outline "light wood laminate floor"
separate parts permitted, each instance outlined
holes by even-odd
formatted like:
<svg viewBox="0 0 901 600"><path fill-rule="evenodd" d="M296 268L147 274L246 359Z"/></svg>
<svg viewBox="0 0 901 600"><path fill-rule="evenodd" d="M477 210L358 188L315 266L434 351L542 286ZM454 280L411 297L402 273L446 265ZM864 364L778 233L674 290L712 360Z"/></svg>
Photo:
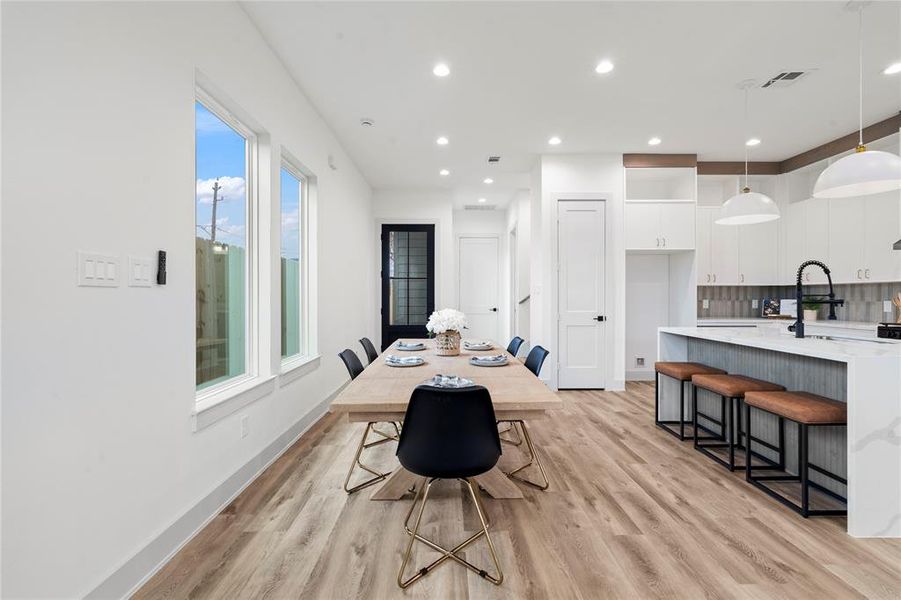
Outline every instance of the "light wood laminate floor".
<svg viewBox="0 0 901 600"><path fill-rule="evenodd" d="M562 392L564 408L531 428L549 471L552 487L543 493L522 484L525 500L485 500L493 537L506 578L499 588L449 561L404 592L395 583L406 539L401 525L410 501L371 502L368 490L348 497L341 486L363 425L348 423L333 415L326 416L217 517L137 593L136 598L366 598L792 598L901 598L901 540L858 540L846 536L844 519L803 519L745 483L741 474L728 472L653 425L653 384L629 384L625 392ZM477 515L457 482L442 482L426 510L424 534L451 546L477 530ZM376 463L387 468L394 464L394 443L379 446ZM489 565L483 542L466 551L469 561ZM517 465L522 456L518 449L505 444L501 466ZM419 543L413 558L419 567L438 555Z"/></svg>

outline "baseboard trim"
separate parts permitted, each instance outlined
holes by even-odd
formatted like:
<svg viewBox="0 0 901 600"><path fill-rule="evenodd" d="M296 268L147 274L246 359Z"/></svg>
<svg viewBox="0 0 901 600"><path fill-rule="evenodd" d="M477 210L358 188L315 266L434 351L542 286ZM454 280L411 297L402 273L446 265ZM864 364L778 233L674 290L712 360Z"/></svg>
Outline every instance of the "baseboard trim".
<svg viewBox="0 0 901 600"><path fill-rule="evenodd" d="M331 402L346 385L345 383L323 400L201 500L86 595L87 599L129 598L154 575L179 551L195 537L200 531L319 420L325 415Z"/></svg>
<svg viewBox="0 0 901 600"><path fill-rule="evenodd" d="M626 376L626 381L653 381L655 378L655 371L652 369L636 369L634 370L627 370L625 374Z"/></svg>

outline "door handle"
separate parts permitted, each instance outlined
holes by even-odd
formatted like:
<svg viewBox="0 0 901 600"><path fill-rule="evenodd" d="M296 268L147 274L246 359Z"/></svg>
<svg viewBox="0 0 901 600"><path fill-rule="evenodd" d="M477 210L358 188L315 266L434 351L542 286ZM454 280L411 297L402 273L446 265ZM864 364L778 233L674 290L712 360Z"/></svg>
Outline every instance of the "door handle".
<svg viewBox="0 0 901 600"><path fill-rule="evenodd" d="M602 315L600 315L593 318L593 320L595 320L599 322L603 322L606 321L606 317Z"/></svg>
<svg viewBox="0 0 901 600"><path fill-rule="evenodd" d="M492 312L497 312L498 310L499 309L495 307L488 309Z"/></svg>

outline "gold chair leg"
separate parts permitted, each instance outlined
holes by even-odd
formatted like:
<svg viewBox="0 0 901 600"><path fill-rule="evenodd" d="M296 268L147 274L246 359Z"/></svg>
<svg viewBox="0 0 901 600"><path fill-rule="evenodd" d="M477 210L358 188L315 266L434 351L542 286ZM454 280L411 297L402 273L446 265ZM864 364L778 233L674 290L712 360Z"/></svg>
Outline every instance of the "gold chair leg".
<svg viewBox="0 0 901 600"><path fill-rule="evenodd" d="M477 492L477 487L470 480L462 480L467 486L474 503L482 525L482 529L465 540L452 549L448 550L431 540L420 535L419 531L430 488L437 479L430 479L420 489L416 496L404 522L405 531L410 537L405 555L396 581L401 588L405 588L426 575L439 565L449 559L453 560L496 585L501 585L503 577L493 544L488 533L488 523L485 512ZM482 536L485 536L489 546L489 550L497 572L496 577L490 575L483 569L472 564L457 554ZM417 540L443 554L425 567L420 569L412 576L405 580L403 575L412 553L413 542ZM409 529L409 519L421 496L421 504L414 528Z"/></svg>
<svg viewBox="0 0 901 600"><path fill-rule="evenodd" d="M523 421L518 421L514 423L517 424L522 434L522 438L526 444L529 456L529 459L527 463L507 473L507 475L518 480L533 486L541 490L546 490L549 486L549 480L532 441L527 428ZM543 483L538 484L517 474L527 468L534 464L538 467Z"/></svg>
<svg viewBox="0 0 901 600"><path fill-rule="evenodd" d="M373 428L374 422L369 422L364 430L363 435L356 451L354 459L349 468L344 484L344 488L347 493L351 494L370 486L383 480L391 474L389 473L382 473L371 468L360 461L360 457L363 450L377 444L391 441L390 437L368 444L366 442L370 431L378 431ZM375 476L351 488L348 487L350 480L356 466L374 475Z"/></svg>
<svg viewBox="0 0 901 600"><path fill-rule="evenodd" d="M513 422L507 421L509 427L503 430L499 430L499 437L501 442L509 444L515 446L520 446L523 441L521 437L516 430ZM515 441L508 438L503 437L502 433L503 434L507 433L512 431L517 434L517 438Z"/></svg>

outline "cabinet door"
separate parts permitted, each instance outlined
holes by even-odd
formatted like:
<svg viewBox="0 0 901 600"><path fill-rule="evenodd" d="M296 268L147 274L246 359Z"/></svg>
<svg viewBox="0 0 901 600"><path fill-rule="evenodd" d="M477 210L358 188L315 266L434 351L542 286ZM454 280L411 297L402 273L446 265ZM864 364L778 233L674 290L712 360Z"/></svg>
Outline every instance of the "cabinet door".
<svg viewBox="0 0 901 600"><path fill-rule="evenodd" d="M735 285L740 282L739 271L739 237L738 226L732 225L720 225L713 222L711 226L711 269L714 283L718 285ZM715 221L720 211L713 211L711 218Z"/></svg>
<svg viewBox="0 0 901 600"><path fill-rule="evenodd" d="M751 285L773 285L777 283L778 273L777 250L778 226L775 221L739 226L739 283Z"/></svg>
<svg viewBox="0 0 901 600"><path fill-rule="evenodd" d="M782 217L778 221L783 228L782 265L782 285L795 285L797 268L806 258L806 250L807 224L805 216L805 202L794 202L786 205L783 209Z"/></svg>
<svg viewBox="0 0 901 600"><path fill-rule="evenodd" d="M850 283L860 282L864 280L863 247L865 200L861 198L842 198L828 200L829 213L828 242L829 251L827 264L832 272L833 282ZM816 200L811 200L812 206L816 205Z"/></svg>
<svg viewBox="0 0 901 600"><path fill-rule="evenodd" d="M632 202L625 205L626 249L655 249L662 248L662 242L660 232L660 217L659 204L653 203Z"/></svg>
<svg viewBox="0 0 901 600"><path fill-rule="evenodd" d="M660 234L662 238L664 249L690 250L695 248L695 225L696 221L695 212L696 205L692 203L663 203L659 205L660 225Z"/></svg>
<svg viewBox="0 0 901 600"><path fill-rule="evenodd" d="M901 281L901 252L892 250L892 245L901 238L901 200L897 191L865 197L865 221L863 242L864 260L863 258L864 279L870 281Z"/></svg>
<svg viewBox="0 0 901 600"><path fill-rule="evenodd" d="M697 281L698 285L708 285L712 284L711 254L711 235L712 215L718 211L707 209L700 209L696 211L696 257Z"/></svg>
<svg viewBox="0 0 901 600"><path fill-rule="evenodd" d="M802 203L804 207L805 235L804 255L795 267L795 273L800 262L811 259L819 260L825 262L832 268L830 254L830 225L829 200L811 198ZM815 284L823 284L828 281L822 270L814 268L805 271L805 278L804 283Z"/></svg>

